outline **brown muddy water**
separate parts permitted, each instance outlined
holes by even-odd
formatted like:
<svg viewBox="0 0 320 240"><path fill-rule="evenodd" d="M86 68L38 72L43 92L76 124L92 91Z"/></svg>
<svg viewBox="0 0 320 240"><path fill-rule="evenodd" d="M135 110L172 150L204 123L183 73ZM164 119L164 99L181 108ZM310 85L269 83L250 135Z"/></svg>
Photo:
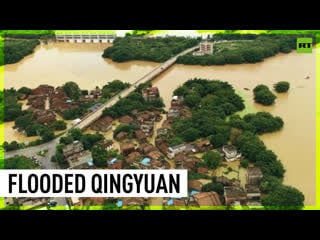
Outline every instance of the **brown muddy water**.
<svg viewBox="0 0 320 240"><path fill-rule="evenodd" d="M285 123L284 128L278 132L261 136L267 147L275 152L286 168L285 183L296 187L305 194L305 205L315 205L316 187L315 159L316 157L315 136L316 130L315 107L316 54L314 50L312 54L299 54L295 52L288 54L280 54L261 63L218 66L188 66L177 64L159 76L152 83L158 87L168 109L173 90L187 80L195 77L228 81L246 101L247 112L267 111L282 118ZM159 64L150 62L138 61L133 61L126 63L115 63L110 60L101 58L103 49L111 45L105 44L85 44L51 43L45 45L38 46L34 54L28 56L18 63L5 66L5 88L26 86L34 89L40 84L49 84L57 87L68 81L76 81L82 89L92 89L96 86L102 86L108 82L117 79L131 83L150 71ZM288 94L277 94L277 99L275 105L270 107L264 107L253 103L251 90L258 84L265 84L270 87L278 81L289 81L291 86ZM12 131L12 123L5 123L5 140L31 141ZM243 90L249 88L250 91ZM305 79L306 75L310 78Z"/></svg>

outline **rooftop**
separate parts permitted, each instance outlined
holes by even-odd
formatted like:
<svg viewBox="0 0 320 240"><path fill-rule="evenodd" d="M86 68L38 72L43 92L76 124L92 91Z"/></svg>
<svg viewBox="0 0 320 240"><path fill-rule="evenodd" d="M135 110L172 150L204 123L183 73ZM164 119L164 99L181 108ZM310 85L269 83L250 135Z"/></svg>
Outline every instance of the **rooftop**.
<svg viewBox="0 0 320 240"><path fill-rule="evenodd" d="M188 181L188 189L190 190L194 190L201 191L202 187L202 183L200 181L196 180L192 180Z"/></svg>
<svg viewBox="0 0 320 240"><path fill-rule="evenodd" d="M229 198L246 197L246 194L243 188L239 187L231 186L233 187L224 187L225 195L228 199Z"/></svg>
<svg viewBox="0 0 320 240"><path fill-rule="evenodd" d="M260 168L258 167L249 167L247 170L247 174L250 175L262 175L262 172Z"/></svg>
<svg viewBox="0 0 320 240"><path fill-rule="evenodd" d="M57 34L64 35L74 35L87 34L91 35L108 34L116 34L116 30L56 30L55 32L56 36Z"/></svg>
<svg viewBox="0 0 320 240"><path fill-rule="evenodd" d="M195 200L199 205L200 206L220 206L222 205L220 199L219 200L219 195L215 192L203 192L193 195L193 196Z"/></svg>
<svg viewBox="0 0 320 240"><path fill-rule="evenodd" d="M237 151L237 148L235 146L231 145L227 145L223 146L223 151L227 152L228 153L232 153Z"/></svg>
<svg viewBox="0 0 320 240"><path fill-rule="evenodd" d="M90 151L88 150L84 151L81 152L77 153L76 153L68 157L67 160L70 166L70 168L73 168L81 165L86 163L91 164L89 163L93 161L92 159L92 155Z"/></svg>
<svg viewBox="0 0 320 240"><path fill-rule="evenodd" d="M260 190L258 185L250 184L246 184L245 187L247 193L260 193Z"/></svg>
<svg viewBox="0 0 320 240"><path fill-rule="evenodd" d="M149 165L151 160L152 159L145 157L147 158L142 159L141 164L145 165Z"/></svg>

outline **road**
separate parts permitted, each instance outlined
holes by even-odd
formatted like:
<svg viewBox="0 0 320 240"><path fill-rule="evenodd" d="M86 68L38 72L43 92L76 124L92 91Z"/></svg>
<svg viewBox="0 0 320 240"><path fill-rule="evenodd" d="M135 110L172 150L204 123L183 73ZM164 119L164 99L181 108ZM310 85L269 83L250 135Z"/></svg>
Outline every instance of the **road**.
<svg viewBox="0 0 320 240"><path fill-rule="evenodd" d="M54 140L44 144L24 149L14 150L16 151L5 152L5 158L8 158L16 156L16 155L25 156L29 158L32 158L32 156L36 156L42 169L55 169L59 168L58 164L55 164L57 163L51 161L51 158L54 154L55 156L56 148L57 143L58 145L59 139L54 139ZM58 206L66 206L67 202L66 198L50 198L56 201ZM44 157L37 155L37 153L44 150L48 150L48 151Z"/></svg>
<svg viewBox="0 0 320 240"><path fill-rule="evenodd" d="M178 57L186 54L193 51L198 48L199 48L199 46L195 46L184 51L170 59L153 69L153 70L136 81L128 88L122 91L117 95L112 98L106 103L99 108L94 112L89 115L83 119L82 120L81 122L74 126L78 128L83 129L87 127L93 122L101 117L103 113L103 110L112 106L118 101L120 97L123 98L127 97L130 93L134 91L136 87L140 84L148 82L152 80L163 72L165 71L175 63Z"/></svg>

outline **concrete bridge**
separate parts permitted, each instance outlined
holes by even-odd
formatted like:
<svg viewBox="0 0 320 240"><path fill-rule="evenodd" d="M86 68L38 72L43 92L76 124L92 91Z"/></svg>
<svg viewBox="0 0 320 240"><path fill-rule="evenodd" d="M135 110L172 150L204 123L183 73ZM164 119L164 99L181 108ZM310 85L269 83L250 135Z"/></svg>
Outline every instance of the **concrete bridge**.
<svg viewBox="0 0 320 240"><path fill-rule="evenodd" d="M136 81L128 88L120 92L120 93L113 97L107 102L101 106L95 111L91 113L84 118L77 124L72 127L77 128L84 129L87 127L92 123L97 120L102 116L103 112L103 110L112 106L117 103L117 102L120 98L124 98L126 97L135 90L138 85L144 83L148 82L152 80L159 75L164 72L172 66L176 61L178 57L184 55L193 51L198 48L199 48L199 46L195 46L184 51L166 61L155 68L150 72L145 75Z"/></svg>

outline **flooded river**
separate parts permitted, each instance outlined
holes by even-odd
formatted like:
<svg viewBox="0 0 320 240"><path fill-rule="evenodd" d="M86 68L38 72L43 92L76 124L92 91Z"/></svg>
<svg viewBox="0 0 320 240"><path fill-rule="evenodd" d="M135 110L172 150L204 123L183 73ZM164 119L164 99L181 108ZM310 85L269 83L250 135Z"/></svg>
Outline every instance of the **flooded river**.
<svg viewBox="0 0 320 240"><path fill-rule="evenodd" d="M280 54L261 63L251 64L216 66L193 66L175 65L166 72L157 77L152 83L158 87L168 109L173 90L187 80L195 77L221 80L230 82L241 96L245 98L249 111L267 111L275 115L282 117L285 123L284 129L278 132L261 136L266 145L276 153L283 163L287 171L285 175L285 183L296 187L302 191L306 197L305 205L314 205L316 192L315 185L315 122L315 79L316 75L315 56L315 51L311 54L298 54L294 52L287 54ZM84 44L50 43L51 44L38 46L35 52L18 63L5 66L5 88L26 86L32 88L36 87L40 84L61 85L67 81L76 81L82 89L92 89L96 86L102 86L108 82L117 79L127 82L134 82L159 64L150 62L136 61L125 63L115 63L101 57L103 49L109 45L105 44ZM262 83L271 86L278 81L290 81L291 87L288 94L277 94L276 104L271 107L263 107L252 102L252 91L245 91L244 88L252 89L258 84ZM12 140L27 141L20 136L11 129L13 123L5 123L5 140ZM305 79L306 75L310 78Z"/></svg>

